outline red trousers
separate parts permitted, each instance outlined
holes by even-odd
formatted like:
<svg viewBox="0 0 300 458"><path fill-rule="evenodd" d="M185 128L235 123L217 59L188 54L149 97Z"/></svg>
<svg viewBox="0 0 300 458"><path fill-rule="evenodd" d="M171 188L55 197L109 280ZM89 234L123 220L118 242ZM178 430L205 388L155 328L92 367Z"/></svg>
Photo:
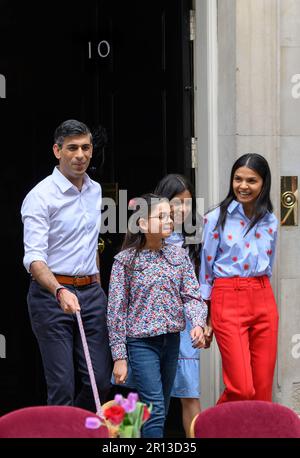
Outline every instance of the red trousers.
<svg viewBox="0 0 300 458"><path fill-rule="evenodd" d="M246 278L238 277L215 279L211 299L211 315L213 328L222 359L223 380L226 387L217 404L228 401L255 399L272 401L272 386L277 350L278 318L277 308L270 282L267 276Z"/></svg>

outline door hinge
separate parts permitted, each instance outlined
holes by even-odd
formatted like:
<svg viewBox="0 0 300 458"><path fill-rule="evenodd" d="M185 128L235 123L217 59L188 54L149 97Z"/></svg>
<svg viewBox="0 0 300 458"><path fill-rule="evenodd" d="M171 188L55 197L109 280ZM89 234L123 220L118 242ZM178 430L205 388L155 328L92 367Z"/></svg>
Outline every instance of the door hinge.
<svg viewBox="0 0 300 458"><path fill-rule="evenodd" d="M196 37L196 21L195 10L190 10L190 41L194 41Z"/></svg>
<svg viewBox="0 0 300 458"><path fill-rule="evenodd" d="M192 167L193 169L197 168L197 150L196 139L197 138L193 137L191 139L191 161Z"/></svg>

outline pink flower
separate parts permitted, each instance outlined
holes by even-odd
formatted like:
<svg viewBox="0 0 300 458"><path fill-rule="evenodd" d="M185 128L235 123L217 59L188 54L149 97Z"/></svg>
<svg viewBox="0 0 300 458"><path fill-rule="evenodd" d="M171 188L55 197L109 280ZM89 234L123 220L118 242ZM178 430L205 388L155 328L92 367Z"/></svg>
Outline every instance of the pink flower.
<svg viewBox="0 0 300 458"><path fill-rule="evenodd" d="M133 438L140 437L140 430L145 421L147 421L151 413L152 405L148 406L138 400L138 393L129 393L127 398L125 398L121 395L117 394L112 402L114 404L109 408L104 409L104 415L107 420L110 420L107 423L109 430L110 437L124 437Z"/></svg>
<svg viewBox="0 0 300 458"><path fill-rule="evenodd" d="M133 412L135 410L137 401L138 401L138 397L137 393L129 393L127 399L124 399L122 395L116 395L114 399L116 403L122 407L125 411L127 413Z"/></svg>
<svg viewBox="0 0 300 458"><path fill-rule="evenodd" d="M139 398L138 399L138 394L136 393L130 392L128 395L127 399L131 399L129 400L137 402Z"/></svg>
<svg viewBox="0 0 300 458"><path fill-rule="evenodd" d="M102 424L100 418L94 417L87 417L85 420L85 427L88 429L98 429L101 425Z"/></svg>
<svg viewBox="0 0 300 458"><path fill-rule="evenodd" d="M114 400L117 404L121 404L121 403L123 400L123 396L119 394L117 394L116 396L115 394Z"/></svg>

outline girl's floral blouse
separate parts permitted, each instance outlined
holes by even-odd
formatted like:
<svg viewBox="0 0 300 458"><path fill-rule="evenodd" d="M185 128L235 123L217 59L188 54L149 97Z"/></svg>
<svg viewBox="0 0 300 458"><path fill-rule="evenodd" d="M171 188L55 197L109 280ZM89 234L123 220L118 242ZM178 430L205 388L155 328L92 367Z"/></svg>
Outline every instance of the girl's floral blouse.
<svg viewBox="0 0 300 458"><path fill-rule="evenodd" d="M205 326L207 314L207 306L202 300L200 293L200 288L191 262L188 255L183 248L165 244L160 250L141 250L135 258L136 251L132 249L124 250L117 255L113 265L110 282L108 304L108 321L109 337L112 354L114 360L127 358L126 345L126 337L148 337L182 331L185 327L184 309L193 326Z"/></svg>

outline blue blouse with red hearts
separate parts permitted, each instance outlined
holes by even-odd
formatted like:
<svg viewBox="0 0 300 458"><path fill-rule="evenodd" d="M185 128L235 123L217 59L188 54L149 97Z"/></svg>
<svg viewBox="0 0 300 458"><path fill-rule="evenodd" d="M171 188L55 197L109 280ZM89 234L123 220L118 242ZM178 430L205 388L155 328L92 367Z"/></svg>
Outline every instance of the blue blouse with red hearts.
<svg viewBox="0 0 300 458"><path fill-rule="evenodd" d="M228 208L224 230L221 228L215 229L220 213L220 208L218 207L206 215L204 227L200 274L201 294L204 300L210 299L214 278L219 278L239 276L242 277L271 276L275 252L278 224L277 219L273 213L267 212L263 218L246 234L250 221L244 212L242 204L233 200Z"/></svg>

